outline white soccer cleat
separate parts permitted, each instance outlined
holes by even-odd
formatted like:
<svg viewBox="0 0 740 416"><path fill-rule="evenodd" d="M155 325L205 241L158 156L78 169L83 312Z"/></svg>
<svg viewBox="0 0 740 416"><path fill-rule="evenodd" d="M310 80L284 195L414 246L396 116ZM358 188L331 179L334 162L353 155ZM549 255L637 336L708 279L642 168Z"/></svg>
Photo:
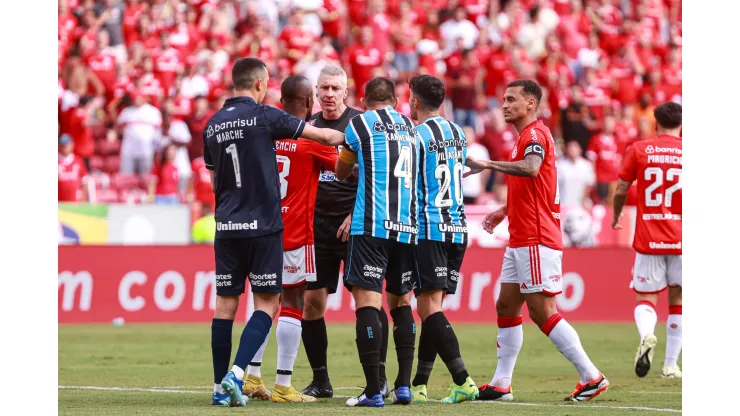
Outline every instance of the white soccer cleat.
<svg viewBox="0 0 740 416"><path fill-rule="evenodd" d="M663 377L661 378L671 378L669 379L678 378L682 378L682 373L679 367L675 366L676 367L663 367L661 376Z"/></svg>
<svg viewBox="0 0 740 416"><path fill-rule="evenodd" d="M635 359L635 372L638 377L645 377L649 372L653 359L654 351L658 341L656 335L650 334L644 338L638 347Z"/></svg>

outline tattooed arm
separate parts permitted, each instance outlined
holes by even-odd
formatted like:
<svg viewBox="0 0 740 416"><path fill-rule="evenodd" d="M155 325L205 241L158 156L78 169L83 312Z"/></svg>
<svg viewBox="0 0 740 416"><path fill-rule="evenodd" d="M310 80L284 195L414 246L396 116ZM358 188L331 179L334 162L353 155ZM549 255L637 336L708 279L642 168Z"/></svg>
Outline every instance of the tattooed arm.
<svg viewBox="0 0 740 416"><path fill-rule="evenodd" d="M523 160L514 162L492 161L477 160L467 156L466 164L471 170L465 173L464 177L480 172L485 169L490 169L514 176L533 177L537 176L543 161L543 158L537 154L529 154Z"/></svg>

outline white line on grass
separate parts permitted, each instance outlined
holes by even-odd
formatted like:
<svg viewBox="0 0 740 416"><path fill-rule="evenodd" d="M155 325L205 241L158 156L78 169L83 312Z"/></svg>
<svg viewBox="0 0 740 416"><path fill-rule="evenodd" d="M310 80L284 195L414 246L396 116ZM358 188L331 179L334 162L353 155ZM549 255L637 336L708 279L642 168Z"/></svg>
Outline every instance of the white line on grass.
<svg viewBox="0 0 740 416"><path fill-rule="evenodd" d="M590 408L597 408L627 410L637 410L661 412L676 413L682 413L683 410L667 408L657 408L637 406L617 406L584 404L575 404L563 405L540 403L510 402L473 401L472 403L479 404L509 405L516 406L545 407ZM107 391L133 391L146 392L169 393L202 394L207 391L204 387L202 390L178 390L171 387L159 388L125 387L84 386L58 386L58 389L100 390ZM339 387L334 390L359 390L359 387ZM343 399L349 398L354 396L335 395L334 398ZM432 399L428 400L432 402L438 402L441 400ZM666 393L676 393L674 392L663 392ZM190 387L193 388L201 388L199 387Z"/></svg>

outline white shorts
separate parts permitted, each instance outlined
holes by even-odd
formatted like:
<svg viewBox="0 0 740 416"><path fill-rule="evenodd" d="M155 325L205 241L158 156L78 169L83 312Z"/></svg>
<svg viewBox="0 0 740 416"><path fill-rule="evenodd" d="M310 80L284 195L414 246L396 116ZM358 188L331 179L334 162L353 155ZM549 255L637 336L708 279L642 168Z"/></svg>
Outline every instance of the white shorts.
<svg viewBox="0 0 740 416"><path fill-rule="evenodd" d="M652 255L636 253L636 255L633 272L633 278L630 286L635 292L644 294L655 293L665 290L667 286L682 286L682 255Z"/></svg>
<svg viewBox="0 0 740 416"><path fill-rule="evenodd" d="M308 282L316 282L315 251L313 245L307 245L297 249L283 252L283 267L282 282L284 287L296 286Z"/></svg>
<svg viewBox="0 0 740 416"><path fill-rule="evenodd" d="M505 252L500 282L519 284L521 293L533 293L542 292L552 296L562 293L562 251L552 249L543 245L513 248L508 247Z"/></svg>

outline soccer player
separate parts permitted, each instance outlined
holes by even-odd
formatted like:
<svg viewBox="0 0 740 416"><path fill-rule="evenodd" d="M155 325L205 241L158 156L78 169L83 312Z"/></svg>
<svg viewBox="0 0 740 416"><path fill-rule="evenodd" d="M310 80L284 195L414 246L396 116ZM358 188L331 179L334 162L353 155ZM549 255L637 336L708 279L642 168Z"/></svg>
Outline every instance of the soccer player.
<svg viewBox="0 0 740 416"><path fill-rule="evenodd" d="M270 399L274 402L316 402L315 397L299 393L291 384L291 377L301 340L301 324L304 294L307 283L316 280L316 273L314 249L314 207L321 168L334 169L338 154L336 148L305 140L282 139L275 142L282 203L282 218L285 228L283 235L283 264L282 281L284 290L277 328L278 356L276 381L272 394L267 389L261 378L261 363L269 335L250 363L242 392L251 398ZM281 102L285 112L303 120L308 120L313 104L313 88L306 77L298 75L286 77L281 86Z"/></svg>
<svg viewBox="0 0 740 416"><path fill-rule="evenodd" d="M315 225L316 281L309 282L305 295L302 326L302 339L308 359L313 371L313 379L302 393L319 398L333 398L333 391L328 374L327 363L328 338L324 315L329 294L335 293L338 287L340 267L345 258L348 235L352 210L354 206L357 187L357 178L353 174L343 181L336 179L333 166L321 172L316 200ZM322 110L312 116L310 123L317 127L328 128L344 132L351 118L363 112L343 104L347 94L347 76L343 69L332 65L327 65L321 70L317 83L317 96ZM382 330L377 336L382 336L379 371L381 380L381 392L385 399L390 393L386 379L385 366L388 344L388 318L382 307L380 314Z"/></svg>
<svg viewBox="0 0 740 416"><path fill-rule="evenodd" d="M264 341L271 327L273 318L277 312L282 291L282 231L280 185L273 141L285 138L297 139L301 137L329 145L337 145L343 141L343 134L329 129L318 129L295 117L275 108L261 105L267 90L268 75L264 62L253 58L243 58L235 62L232 71L235 97L226 100L224 105L208 122L204 131L204 160L211 173L212 186L216 197L216 235L214 245L216 268L216 305L212 327L211 341L214 372L214 391L212 401L213 406L245 406L248 400L242 393L244 370ZM247 275L254 294L254 312L243 331L232 369L227 370L230 359L233 321L239 304L239 296L244 292Z"/></svg>
<svg viewBox="0 0 740 416"><path fill-rule="evenodd" d="M393 333L399 364L399 372L395 382L393 403L411 404L410 381L415 339L415 326L410 305L410 294L414 272L414 247L418 234L417 217L416 176L418 172L418 134L411 120L394 110L398 102L393 81L378 76L367 83L362 101L368 111L352 118L345 132L347 137L335 169L338 179L346 179L351 173L355 162L359 162L359 173L357 193L351 221L347 266L344 275L344 285L352 292L356 305L356 341L367 384L362 394L347 401L347 406L383 407L384 403L380 390L379 366L382 338L380 317L383 283L385 278L388 303L394 323Z"/></svg>
<svg viewBox="0 0 740 416"><path fill-rule="evenodd" d="M513 400L511 381L515 363L523 342L521 307L526 302L530 317L559 350L576 368L581 379L565 401L588 401L608 390L609 382L593 364L582 347L576 330L557 312L555 296L562 291L561 271L562 247L559 198L554 141L549 130L536 115L543 91L535 81L517 80L508 85L503 98L502 108L505 121L515 126L519 134L509 161L480 161L467 157L467 164L471 169L465 176L476 173L487 168L509 175L507 204L486 216L483 227L490 233L508 214L509 222L510 244L505 253L501 276L501 287L496 306L498 316L497 363L496 371L490 384L481 386L478 400Z"/></svg>
<svg viewBox="0 0 740 416"><path fill-rule="evenodd" d="M682 123L682 108L680 104L669 102L655 108L654 115L657 122L658 137L633 144L627 153L614 198L614 214L612 225L616 230L621 228L620 220L627 193L632 183L637 180L637 211L635 235L633 245L636 255L631 286L638 296L634 315L640 339L635 359L635 371L638 377L645 377L650 369L657 341L654 331L657 321L656 307L659 293L668 287L669 313L667 324L666 356L662 372L663 378L682 378L682 373L677 363L682 347L682 141L680 137Z"/></svg>
<svg viewBox="0 0 740 416"><path fill-rule="evenodd" d="M414 289L417 301L417 311L422 321L422 326L419 344L417 370L411 389L414 402L427 402L427 384L437 353L441 357L452 376L454 384L444 402L455 403L474 399L479 393L476 385L469 376L461 356L458 340L442 309L444 295L455 293L467 242L467 231L465 219L462 188L462 177L467 151L467 142L462 130L458 125L439 116L439 109L444 100L446 90L442 81L429 75L419 75L409 81L411 91L409 100L412 118L420 122L416 129L420 136L419 174L417 180L419 238L416 250L418 281Z"/></svg>

